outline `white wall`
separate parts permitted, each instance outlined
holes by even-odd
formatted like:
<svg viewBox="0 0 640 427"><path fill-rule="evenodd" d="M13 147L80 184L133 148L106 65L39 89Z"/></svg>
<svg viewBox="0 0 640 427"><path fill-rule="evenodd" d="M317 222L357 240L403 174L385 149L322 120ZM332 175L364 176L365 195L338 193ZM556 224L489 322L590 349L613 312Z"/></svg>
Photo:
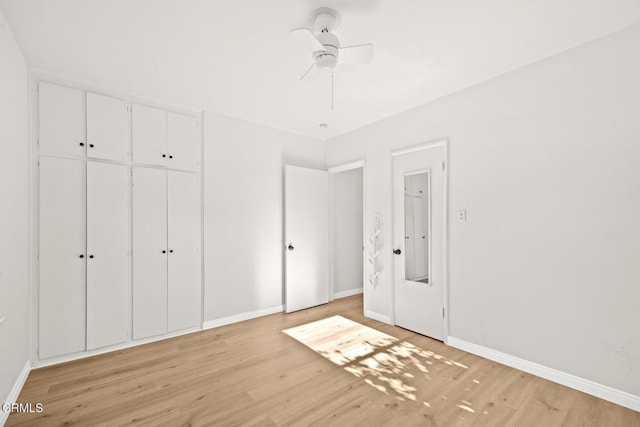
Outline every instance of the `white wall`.
<svg viewBox="0 0 640 427"><path fill-rule="evenodd" d="M334 294L344 295L363 288L363 283L362 245L363 239L362 231L363 213L363 168L359 168L333 174L333 245L333 270Z"/></svg>
<svg viewBox="0 0 640 427"><path fill-rule="evenodd" d="M362 158L367 160L367 231L372 229L372 212L381 212L385 227L382 259L385 269L376 289L367 286L368 309L389 316L392 271L391 246L391 150L445 137L450 139L450 335L640 396L640 99L640 25L626 30L537 63L335 139L328 143L327 161L330 166ZM468 209L468 223L456 223L455 210Z"/></svg>
<svg viewBox="0 0 640 427"><path fill-rule="evenodd" d="M283 304L283 211L284 165L289 164L320 169L325 169L324 145L321 141L206 112L204 120L204 207L205 258L204 315L205 321L279 306Z"/></svg>
<svg viewBox="0 0 640 427"><path fill-rule="evenodd" d="M23 56L14 40L2 13L0 12L0 211L0 317L6 316L6 321L0 325L0 403L4 402L24 365L29 360L31 324L30 311L29 255L28 251L29 233L29 186L27 69Z"/></svg>

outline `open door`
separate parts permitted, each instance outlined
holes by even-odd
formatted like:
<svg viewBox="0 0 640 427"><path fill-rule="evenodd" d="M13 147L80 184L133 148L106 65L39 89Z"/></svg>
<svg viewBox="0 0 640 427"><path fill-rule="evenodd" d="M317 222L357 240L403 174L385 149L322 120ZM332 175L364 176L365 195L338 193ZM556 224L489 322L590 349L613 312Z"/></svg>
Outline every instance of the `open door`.
<svg viewBox="0 0 640 427"><path fill-rule="evenodd" d="M285 312L292 312L329 302L328 276L329 266L328 259L329 221L328 172L324 171L286 165L285 170L285 288Z"/></svg>

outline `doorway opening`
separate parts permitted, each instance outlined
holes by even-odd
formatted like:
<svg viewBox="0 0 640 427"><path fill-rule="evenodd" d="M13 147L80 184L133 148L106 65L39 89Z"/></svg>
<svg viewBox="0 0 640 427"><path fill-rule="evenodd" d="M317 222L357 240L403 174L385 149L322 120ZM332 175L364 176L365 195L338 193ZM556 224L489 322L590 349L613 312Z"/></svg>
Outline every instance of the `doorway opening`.
<svg viewBox="0 0 640 427"><path fill-rule="evenodd" d="M331 300L355 295L362 294L364 289L364 276L365 272L364 259L364 178L365 171L364 161L361 161L329 169L330 193L330 292Z"/></svg>

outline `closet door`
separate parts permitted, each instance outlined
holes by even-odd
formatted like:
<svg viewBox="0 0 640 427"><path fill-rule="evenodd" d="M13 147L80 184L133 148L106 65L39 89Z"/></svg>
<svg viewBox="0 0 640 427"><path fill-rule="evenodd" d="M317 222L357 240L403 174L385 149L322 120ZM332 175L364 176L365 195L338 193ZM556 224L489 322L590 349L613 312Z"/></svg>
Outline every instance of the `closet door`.
<svg viewBox="0 0 640 427"><path fill-rule="evenodd" d="M128 304L129 273L128 252L128 202L129 174L126 166L105 163L87 162L87 336L87 349L90 350L126 341L128 336L129 315Z"/></svg>
<svg viewBox="0 0 640 427"><path fill-rule="evenodd" d="M169 252L168 275L168 288L169 302L168 309L169 331L173 331L190 327L197 326L201 323L201 256L200 252L201 240L200 189L198 175L192 173L169 171L168 176L168 244Z"/></svg>
<svg viewBox="0 0 640 427"><path fill-rule="evenodd" d="M137 339L167 333L167 174L165 170L142 168L133 168L133 175L133 283L133 337Z"/></svg>
<svg viewBox="0 0 640 427"><path fill-rule="evenodd" d="M87 93L87 156L96 158L126 161L128 156L129 128L129 119L127 106L127 102L114 98L91 93Z"/></svg>
<svg viewBox="0 0 640 427"><path fill-rule="evenodd" d="M85 92L78 90L41 81L38 85L39 106L38 129L38 140L40 152L81 156L85 154L86 143L85 112Z"/></svg>
<svg viewBox="0 0 640 427"><path fill-rule="evenodd" d="M167 117L168 158L167 165L173 168L188 170L195 170L199 167L200 141L200 129L196 117L176 113L168 112Z"/></svg>
<svg viewBox="0 0 640 427"><path fill-rule="evenodd" d="M167 149L167 114L164 110L137 104L132 104L132 131L133 153L133 162L154 165L166 165L168 160Z"/></svg>
<svg viewBox="0 0 640 427"><path fill-rule="evenodd" d="M41 157L39 169L39 316L39 359L68 354L85 350L85 302L86 258L85 189L85 167L83 162L65 159Z"/></svg>

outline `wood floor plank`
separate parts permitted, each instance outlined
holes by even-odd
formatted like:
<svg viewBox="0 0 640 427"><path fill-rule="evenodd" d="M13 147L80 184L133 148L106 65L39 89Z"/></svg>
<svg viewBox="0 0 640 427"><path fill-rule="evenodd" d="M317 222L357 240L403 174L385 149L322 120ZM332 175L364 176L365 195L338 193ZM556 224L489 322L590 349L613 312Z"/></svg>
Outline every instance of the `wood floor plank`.
<svg viewBox="0 0 640 427"><path fill-rule="evenodd" d="M409 426L414 425L437 426L640 426L639 413L477 356L447 346L440 342L362 316L362 296L353 296L310 309L288 314L277 314L32 371L19 397L18 402L42 403L45 411L40 414L10 414L7 426L62 425L116 426L121 425L213 426L357 426ZM342 365L330 362L327 350L335 339L322 331L309 331L308 339L324 349L320 354L282 331L337 315L388 335L397 340L351 359L347 355ZM339 351L352 349L353 340L371 336L371 330L360 333L357 325L350 325L339 340Z"/></svg>

